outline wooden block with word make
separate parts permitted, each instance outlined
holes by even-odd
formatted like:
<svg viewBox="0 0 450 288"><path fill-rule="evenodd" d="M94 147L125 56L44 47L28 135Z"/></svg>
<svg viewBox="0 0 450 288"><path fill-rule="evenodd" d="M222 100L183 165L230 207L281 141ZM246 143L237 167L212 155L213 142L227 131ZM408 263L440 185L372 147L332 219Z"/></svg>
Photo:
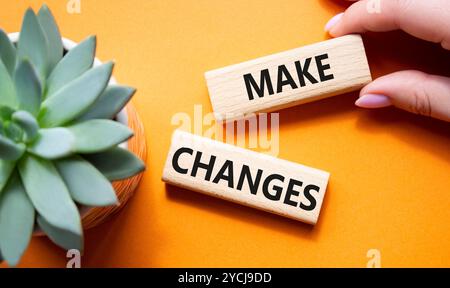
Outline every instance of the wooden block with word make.
<svg viewBox="0 0 450 288"><path fill-rule="evenodd" d="M329 177L329 173L277 158L181 131L177 130L173 135L170 149L163 172L162 180L170 184L266 211L311 224L317 224Z"/></svg>
<svg viewBox="0 0 450 288"><path fill-rule="evenodd" d="M348 35L326 41L230 66L205 73L209 93L216 119L220 121L225 120L229 121L238 119L257 112L269 112L293 106L360 89L372 80L361 35Z"/></svg>

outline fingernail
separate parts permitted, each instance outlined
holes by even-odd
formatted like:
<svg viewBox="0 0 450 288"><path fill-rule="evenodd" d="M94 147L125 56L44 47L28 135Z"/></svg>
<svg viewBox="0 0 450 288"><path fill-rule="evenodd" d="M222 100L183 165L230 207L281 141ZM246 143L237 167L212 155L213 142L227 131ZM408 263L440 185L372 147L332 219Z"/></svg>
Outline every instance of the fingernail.
<svg viewBox="0 0 450 288"><path fill-rule="evenodd" d="M390 98L384 95L376 94L366 94L362 96L355 102L356 106L364 108L380 108L390 106L392 105Z"/></svg>
<svg viewBox="0 0 450 288"><path fill-rule="evenodd" d="M329 20L325 26L325 31L328 32L339 22L344 14L345 13L341 13L336 15Z"/></svg>

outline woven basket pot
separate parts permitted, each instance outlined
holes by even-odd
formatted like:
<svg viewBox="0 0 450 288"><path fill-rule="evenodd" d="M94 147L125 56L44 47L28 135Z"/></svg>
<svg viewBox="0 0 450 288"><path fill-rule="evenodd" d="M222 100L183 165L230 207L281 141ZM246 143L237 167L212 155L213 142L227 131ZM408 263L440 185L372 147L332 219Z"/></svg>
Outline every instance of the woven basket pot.
<svg viewBox="0 0 450 288"><path fill-rule="evenodd" d="M83 229L88 229L96 226L104 222L109 217L121 209L133 195L142 177L143 173L139 174L127 179L113 182L113 186L118 197L119 205L103 207L90 208L82 212ZM147 155L144 129L141 121L133 105L130 103L125 108L120 116L127 117L127 125L134 132L134 136L126 143L122 147L126 148L145 161Z"/></svg>
<svg viewBox="0 0 450 288"><path fill-rule="evenodd" d="M142 173L139 174L127 179L113 182L113 186L116 192L119 203L119 205L104 207L79 207L84 229L89 229L98 225L104 222L112 215L119 211L128 201L133 195L142 177ZM122 148L127 149L145 161L147 155L144 128L142 123L132 103L129 103L116 117L116 121L128 126L134 133L134 137L124 143L120 144ZM68 51L77 45L77 43L64 37L63 42L64 49ZM19 33L11 33L7 35L13 43L17 43L19 38ZM94 67L103 64L99 59L95 58ZM109 84L117 84L116 79L112 76ZM35 235L41 235L40 231L37 228Z"/></svg>

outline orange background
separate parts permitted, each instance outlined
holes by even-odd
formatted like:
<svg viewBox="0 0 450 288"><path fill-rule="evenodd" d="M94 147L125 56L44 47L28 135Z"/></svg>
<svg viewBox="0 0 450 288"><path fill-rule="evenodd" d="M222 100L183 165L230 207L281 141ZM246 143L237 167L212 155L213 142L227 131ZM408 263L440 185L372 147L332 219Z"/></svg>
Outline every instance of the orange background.
<svg viewBox="0 0 450 288"><path fill-rule="evenodd" d="M273 267L336 266L365 267L368 260L365 253L372 248L381 251L381 264L385 267L408 266L450 266L450 124L413 115L391 108L374 111L359 109L352 105L358 93L352 93L280 111L280 157L331 172L331 177L318 225L314 227L181 189L166 187L160 180L172 130L171 119L175 113L185 112L193 116L194 104L202 104L204 113L212 112L203 73L208 70L327 39L322 27L329 18L347 7L345 1L319 0L264 1L260 0L126 0L81 0L82 13L72 15L66 12L66 0L47 0L65 37L78 41L93 33L98 36L98 57L103 60L114 59L117 63L114 74L119 82L139 88L134 101L146 128L149 153L147 161L148 169L135 196L123 210L103 225L86 232L86 246L82 267L213 267L256 266ZM439 47L396 32L364 35L370 65L374 78L406 67L449 76L450 54ZM65 267L65 253L44 238L34 238L22 261L22 267ZM24 10L30 5L37 10L44 1L30 0L13 1L1 0L0 26L8 32L19 31Z"/></svg>

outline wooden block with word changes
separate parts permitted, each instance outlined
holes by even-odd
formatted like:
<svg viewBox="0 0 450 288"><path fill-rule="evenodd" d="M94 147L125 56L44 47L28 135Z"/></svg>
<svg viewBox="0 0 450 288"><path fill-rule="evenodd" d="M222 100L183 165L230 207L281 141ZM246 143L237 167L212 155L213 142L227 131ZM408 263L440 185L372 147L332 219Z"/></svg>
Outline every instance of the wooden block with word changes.
<svg viewBox="0 0 450 288"><path fill-rule="evenodd" d="M311 224L317 224L329 177L329 173L277 158L181 131L177 130L173 133L171 146L163 173L162 180L170 184L273 213Z"/></svg>
<svg viewBox="0 0 450 288"><path fill-rule="evenodd" d="M360 89L372 80L361 35L348 35L326 41L230 66L205 73L209 93L216 119L221 121L226 120L234 120L259 112L269 112L293 106Z"/></svg>

